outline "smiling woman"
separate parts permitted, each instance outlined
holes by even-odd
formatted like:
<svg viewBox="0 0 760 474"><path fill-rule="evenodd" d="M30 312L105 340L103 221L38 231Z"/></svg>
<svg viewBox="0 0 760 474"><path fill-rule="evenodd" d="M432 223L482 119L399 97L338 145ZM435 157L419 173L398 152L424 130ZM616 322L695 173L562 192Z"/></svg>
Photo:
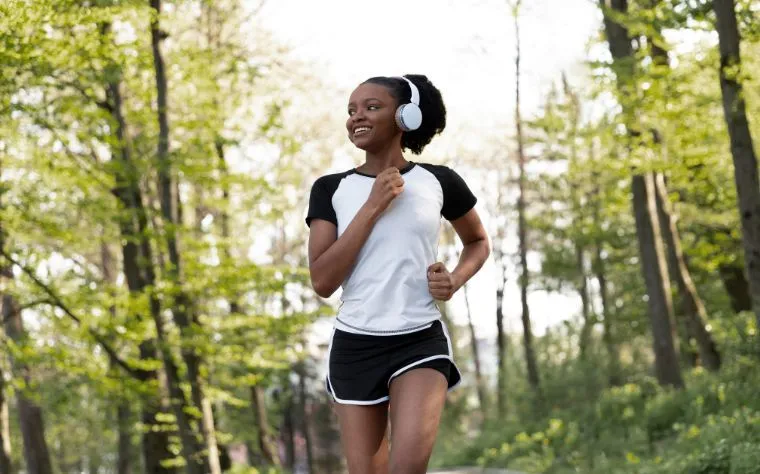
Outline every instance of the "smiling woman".
<svg viewBox="0 0 760 474"><path fill-rule="evenodd" d="M312 283L319 296L328 297L342 285L342 305L337 315L328 353L326 387L335 401L350 474L425 473L447 393L462 379L453 359L451 342L435 301L447 299L479 270L490 252L486 233L474 207L477 200L461 177L449 167L409 161L404 157L403 149L418 154L446 126L446 110L439 90L423 75L411 75L404 77L374 77L359 85L349 97L347 127L349 140L365 153L365 163L354 169L321 177L313 184L306 222L310 226L309 261ZM441 262L435 262L442 216L451 222L464 246L458 266L450 273ZM389 411L394 444L389 452L386 431Z"/></svg>

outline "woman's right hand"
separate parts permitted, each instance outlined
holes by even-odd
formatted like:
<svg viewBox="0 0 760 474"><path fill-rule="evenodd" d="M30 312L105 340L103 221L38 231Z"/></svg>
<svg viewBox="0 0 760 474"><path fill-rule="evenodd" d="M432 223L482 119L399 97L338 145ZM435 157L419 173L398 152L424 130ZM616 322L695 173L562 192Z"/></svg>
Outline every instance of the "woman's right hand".
<svg viewBox="0 0 760 474"><path fill-rule="evenodd" d="M390 167L377 175L369 196L367 203L379 214L386 210L392 201L403 191L404 185L404 181L398 168L394 167Z"/></svg>

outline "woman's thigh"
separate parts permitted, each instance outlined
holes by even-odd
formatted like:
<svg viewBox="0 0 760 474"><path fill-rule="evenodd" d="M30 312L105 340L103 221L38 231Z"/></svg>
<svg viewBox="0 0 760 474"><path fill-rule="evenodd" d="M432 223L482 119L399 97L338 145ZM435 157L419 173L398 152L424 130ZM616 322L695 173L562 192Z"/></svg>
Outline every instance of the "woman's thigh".
<svg viewBox="0 0 760 474"><path fill-rule="evenodd" d="M425 474L438 430L441 415L445 402L448 386L447 378L438 371L430 368L421 368L411 370L393 380L390 387L391 445L390 474Z"/></svg>
<svg viewBox="0 0 760 474"><path fill-rule="evenodd" d="M383 402L375 405L352 405L335 403L335 408L339 421L343 451L346 458L349 474L388 474L388 443L386 433L386 429L388 422L388 402Z"/></svg>

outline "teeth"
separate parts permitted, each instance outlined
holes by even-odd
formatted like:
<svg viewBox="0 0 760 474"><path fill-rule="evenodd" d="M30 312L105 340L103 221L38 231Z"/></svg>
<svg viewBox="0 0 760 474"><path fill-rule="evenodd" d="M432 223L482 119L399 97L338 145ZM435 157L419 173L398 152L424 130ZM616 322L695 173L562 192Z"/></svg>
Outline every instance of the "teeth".
<svg viewBox="0 0 760 474"><path fill-rule="evenodd" d="M368 131L371 129L368 127L359 127L354 130L355 135L356 134L362 132Z"/></svg>

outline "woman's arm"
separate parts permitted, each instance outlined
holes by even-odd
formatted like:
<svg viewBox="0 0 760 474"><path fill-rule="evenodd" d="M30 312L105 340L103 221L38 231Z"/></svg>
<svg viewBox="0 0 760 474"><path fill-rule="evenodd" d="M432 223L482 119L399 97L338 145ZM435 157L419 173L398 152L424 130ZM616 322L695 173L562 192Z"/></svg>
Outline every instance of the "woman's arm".
<svg viewBox="0 0 760 474"><path fill-rule="evenodd" d="M354 263L359 252L366 241L379 215L378 211L366 205L361 208L340 238L337 238L337 228L333 223L319 219L312 220L309 241L309 254L310 274L314 290L320 297L327 298L333 294L342 283Z"/></svg>
<svg viewBox="0 0 760 474"><path fill-rule="evenodd" d="M392 167L381 172L376 178L368 199L355 216L342 235L338 239L336 224L322 219L311 220L309 242L309 267L313 288L319 296L326 298L332 295L345 279L353 265L359 252L370 234L376 222L394 198L403 191L403 180L398 169Z"/></svg>
<svg viewBox="0 0 760 474"><path fill-rule="evenodd" d="M437 300L446 301L473 276L482 266L490 254L490 245L486 231L475 209L471 209L463 216L450 222L454 228L463 244L463 248L457 265L452 272L448 272L444 264L440 262L431 265L428 269L429 288L432 295Z"/></svg>

